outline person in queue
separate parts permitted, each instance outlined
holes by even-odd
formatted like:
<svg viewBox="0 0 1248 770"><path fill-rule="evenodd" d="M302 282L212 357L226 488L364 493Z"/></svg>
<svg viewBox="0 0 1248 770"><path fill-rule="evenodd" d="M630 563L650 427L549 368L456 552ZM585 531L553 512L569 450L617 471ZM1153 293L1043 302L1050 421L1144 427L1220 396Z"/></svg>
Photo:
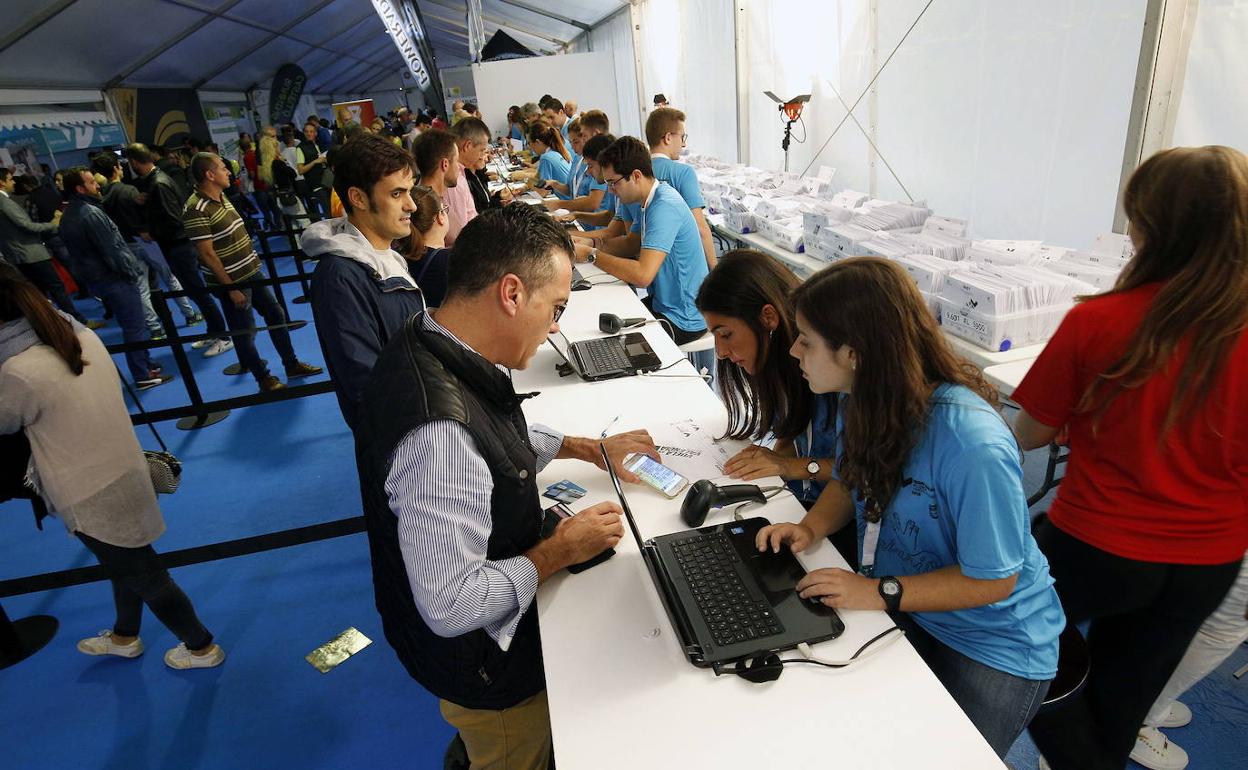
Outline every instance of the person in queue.
<svg viewBox="0 0 1248 770"><path fill-rule="evenodd" d="M451 223L448 207L432 189L426 186L418 185L412 189L412 198L415 208L411 215L411 229L409 238L398 248L409 263L409 270L421 290L427 307L439 307L446 294L451 249L444 246L445 235Z"/></svg>
<svg viewBox="0 0 1248 770"><path fill-rule="evenodd" d="M111 628L77 642L77 649L85 655L137 658L145 649L139 636L144 604L181 641L164 655L165 664L174 669L212 668L221 664L226 655L199 619L189 598L169 575L151 545L166 530L150 474L122 398L120 378L107 350L95 333L54 309L38 290L15 269L0 262L0 435L23 431L31 443L33 475L39 495L65 526L99 561L111 583L117 619Z"/></svg>
<svg viewBox="0 0 1248 770"><path fill-rule="evenodd" d="M1049 561L1070 623L1090 622L1088 640L1091 664L1087 688L1069 704L1039 716L1030 729L1037 746L1053 768L1123 768L1141 725L1198 630L1233 585L1248 542L1248 242L1248 157L1233 148L1212 146L1166 150L1151 157L1135 171L1124 190L1123 201L1135 253L1110 291L1084 299L1071 310L1012 397L1023 408L1015 427L1024 449L1045 446L1065 431L1071 451L1062 486L1035 535Z"/></svg>
<svg viewBox="0 0 1248 770"><path fill-rule="evenodd" d="M862 257L840 261L817 273L794 292L798 337L792 348L812 392L843 394L836 426L838 442L834 475L817 504L798 524L783 523L763 528L757 538L758 548L803 550L856 516L858 526L860 574L833 567L811 571L796 585L800 595L836 608L888 610L930 668L1000 758L1038 711L1057 669L1058 640L1065 621L1047 563L1030 532L1019 450L1009 427L995 409L996 395L977 369L954 354L910 276L886 259Z"/></svg>
<svg viewBox="0 0 1248 770"><path fill-rule="evenodd" d="M779 475L807 511L814 506L833 473L838 394L810 392L796 359L788 353L797 337L792 291L801 283L792 271L770 256L756 250L742 249L725 253L704 280L697 296L697 305L713 337L718 361L716 382L728 413L727 438L759 441L770 435L777 441L772 449L754 443L728 460L723 471L729 478L747 481ZM857 529L852 519L830 536L851 566L857 567Z"/></svg>
<svg viewBox="0 0 1248 770"><path fill-rule="evenodd" d="M588 559L617 543L623 534L618 504L612 501L592 505L560 523L544 538L536 475L555 457L602 463L598 439L569 437L544 426L528 425L507 371L524 368L557 325L570 297L572 245L563 228L550 217L525 205L488 209L466 226L453 248L446 297L441 307L413 316L382 351L366 387L356 439L376 598L386 637L410 675L441 700L441 715L458 730L472 767L547 768L552 744L535 597L538 585L566 567ZM636 431L607 438L602 442L622 479L638 480L621 468L624 456L635 451L659 459L648 433Z"/></svg>
<svg viewBox="0 0 1248 770"><path fill-rule="evenodd" d="M412 155L382 138L368 133L335 150L333 186L346 211L345 217L314 222L304 233L303 246L306 253L318 259L309 294L315 327L343 417L353 431L357 428L365 381L381 351L407 319L425 308L425 300L407 261L391 247L395 241L412 236L412 216L418 211L410 193L414 184L415 164Z"/></svg>

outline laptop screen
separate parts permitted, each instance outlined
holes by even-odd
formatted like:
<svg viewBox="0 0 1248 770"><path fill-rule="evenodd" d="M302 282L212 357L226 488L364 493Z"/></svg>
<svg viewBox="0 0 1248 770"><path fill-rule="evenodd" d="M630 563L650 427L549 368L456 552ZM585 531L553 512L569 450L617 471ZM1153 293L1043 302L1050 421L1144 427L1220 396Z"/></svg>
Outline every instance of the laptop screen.
<svg viewBox="0 0 1248 770"><path fill-rule="evenodd" d="M575 370L577 368L570 351L570 343L561 331L548 335L548 340L560 356Z"/></svg>
<svg viewBox="0 0 1248 770"><path fill-rule="evenodd" d="M620 482L610 461L604 445L600 443L600 452L606 466L629 527L633 535L639 550L643 555L645 552L644 545L630 508L622 490Z"/></svg>

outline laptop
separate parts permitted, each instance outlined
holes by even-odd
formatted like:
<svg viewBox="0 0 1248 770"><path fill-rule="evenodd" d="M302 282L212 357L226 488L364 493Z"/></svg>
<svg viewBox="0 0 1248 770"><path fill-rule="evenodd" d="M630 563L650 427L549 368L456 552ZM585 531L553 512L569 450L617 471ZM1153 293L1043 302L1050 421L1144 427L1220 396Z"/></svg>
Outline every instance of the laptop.
<svg viewBox="0 0 1248 770"><path fill-rule="evenodd" d="M561 331L549 336L550 343L578 376L587 381L595 381L635 375L642 372L654 371L660 368L661 361L641 332L575 342L570 342Z"/></svg>
<svg viewBox="0 0 1248 770"><path fill-rule="evenodd" d="M769 523L765 518L757 517L673 533L643 541L616 473L600 444L600 450L631 531L687 659L695 666L707 667L765 653L791 649L803 642L813 643L841 636L845 627L835 610L818 602L799 598L794 586L807 573L790 550L758 552L754 536Z"/></svg>

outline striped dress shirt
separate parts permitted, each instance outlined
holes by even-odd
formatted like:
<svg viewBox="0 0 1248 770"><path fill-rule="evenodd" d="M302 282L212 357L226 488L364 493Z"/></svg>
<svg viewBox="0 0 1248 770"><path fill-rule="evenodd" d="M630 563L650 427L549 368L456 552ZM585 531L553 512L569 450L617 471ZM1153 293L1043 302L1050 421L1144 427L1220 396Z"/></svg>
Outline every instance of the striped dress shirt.
<svg viewBox="0 0 1248 770"><path fill-rule="evenodd" d="M415 603L424 621L438 636L453 637L481 628L506 651L522 617L535 598L539 575L533 563L524 555L495 561L487 559L487 544L492 530L491 499L493 484L490 470L466 428L453 420L433 420L409 432L394 450L385 485L390 507L397 517L400 545ZM553 459L563 444L563 434L536 424L529 426L529 440L535 452L539 471ZM472 350L426 313L423 328L440 334Z"/></svg>

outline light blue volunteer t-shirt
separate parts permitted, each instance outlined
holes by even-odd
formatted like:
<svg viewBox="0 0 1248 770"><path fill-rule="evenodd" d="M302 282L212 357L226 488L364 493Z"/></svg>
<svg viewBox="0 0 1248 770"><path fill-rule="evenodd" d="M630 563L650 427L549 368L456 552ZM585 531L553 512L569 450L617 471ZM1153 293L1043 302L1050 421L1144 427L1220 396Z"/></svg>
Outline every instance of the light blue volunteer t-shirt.
<svg viewBox="0 0 1248 770"><path fill-rule="evenodd" d="M700 191L700 186L694 169L689 165L675 161L666 156L652 157L652 165L655 178L668 183L678 191L690 209L705 208L706 204Z"/></svg>
<svg viewBox="0 0 1248 770"><path fill-rule="evenodd" d="M570 166L569 161L565 160L559 152L549 148L539 159L537 174L540 179L545 180L563 181L567 179ZM571 196L555 193L560 200L568 200Z"/></svg>
<svg viewBox="0 0 1248 770"><path fill-rule="evenodd" d="M584 159L574 151L570 151L571 161L570 161L568 174L566 179L562 180L568 187L570 192L574 197L581 177L585 172Z"/></svg>
<svg viewBox="0 0 1248 770"><path fill-rule="evenodd" d="M837 413L838 395L834 393L826 394L811 394L813 398L811 420L805 431L794 438L795 453L798 457L831 459L836 457ZM827 482L817 480L799 479L787 482L787 486L800 501L812 502L818 498Z"/></svg>
<svg viewBox="0 0 1248 770"><path fill-rule="evenodd" d="M963 575L977 579L999 579L1018 574L1013 592L1006 599L986 606L943 612L912 612L911 617L937 640L980 663L1022 678L1040 680L1052 678L1057 670L1058 638L1066 623L1047 562L1032 536L1018 450L1008 425L988 404L968 388L945 383L933 393L927 426L903 468L903 484L882 515L874 576L903 576L925 573L957 563ZM855 494L860 556L867 527L864 502ZM840 417L837 422L838 447L842 438Z"/></svg>
<svg viewBox="0 0 1248 770"><path fill-rule="evenodd" d="M640 234L642 232L641 209L641 203L625 203L621 200L615 197L615 214L613 219L622 221L629 225L628 232Z"/></svg>
<svg viewBox="0 0 1248 770"><path fill-rule="evenodd" d="M709 271L707 265L697 225L687 205L675 189L664 183L656 182L652 199L642 211L642 249L654 249L667 254L648 289L654 309L660 312L683 331L692 332L707 328L705 322L696 306L695 299L698 290Z"/></svg>

